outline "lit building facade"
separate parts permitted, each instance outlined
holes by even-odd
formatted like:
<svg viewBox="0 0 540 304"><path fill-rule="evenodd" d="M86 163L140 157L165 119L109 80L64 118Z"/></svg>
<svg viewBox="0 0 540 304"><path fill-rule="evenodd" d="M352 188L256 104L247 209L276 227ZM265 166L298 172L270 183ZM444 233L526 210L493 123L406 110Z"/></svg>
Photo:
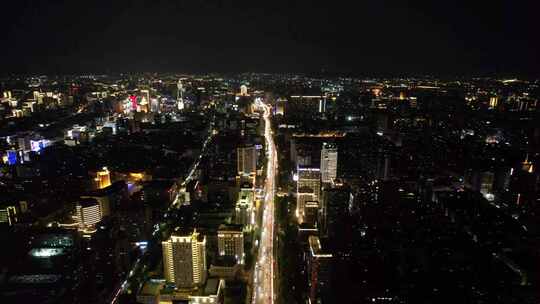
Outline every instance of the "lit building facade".
<svg viewBox="0 0 540 304"><path fill-rule="evenodd" d="M96 177L95 180L97 189L102 189L107 187L111 185L110 173L106 166L101 169L103 170L101 170L96 173Z"/></svg>
<svg viewBox="0 0 540 304"><path fill-rule="evenodd" d="M243 96L248 96L248 87L245 85L241 85L240 88L240 95Z"/></svg>
<svg viewBox="0 0 540 304"><path fill-rule="evenodd" d="M234 257L237 263L243 264L244 260L244 237L241 225L221 225L218 231L218 252L220 256L227 256Z"/></svg>
<svg viewBox="0 0 540 304"><path fill-rule="evenodd" d="M235 222L239 225L243 225L245 229L249 230L254 220L253 210L254 200L254 194L252 189L241 189L239 195L235 208Z"/></svg>
<svg viewBox="0 0 540 304"><path fill-rule="evenodd" d="M307 201L304 206L304 209L303 222L309 225L310 226L317 226L318 222L319 206L319 202L315 201Z"/></svg>
<svg viewBox="0 0 540 304"><path fill-rule="evenodd" d="M180 235L173 235L166 241L162 242L163 254L164 275L166 280L175 284L179 288L190 288L204 284L206 280L206 239L195 230L191 233Z"/></svg>
<svg viewBox="0 0 540 304"><path fill-rule="evenodd" d="M298 167L297 170L298 177L297 186L297 208L296 213L299 223L304 223L305 207L306 203L309 201L320 202L320 197L321 173L319 168L308 168Z"/></svg>
<svg viewBox="0 0 540 304"><path fill-rule="evenodd" d="M3 206L5 207L0 207L0 224L8 225L9 226L13 226L17 221L17 208L14 206Z"/></svg>
<svg viewBox="0 0 540 304"><path fill-rule="evenodd" d="M309 236L308 241L309 249L307 253L308 283L310 303L317 303L320 296L326 293L329 289L332 255L323 251L319 237L315 236Z"/></svg>
<svg viewBox="0 0 540 304"><path fill-rule="evenodd" d="M237 150L237 167L238 175L242 176L243 175L255 175L256 171L257 159L257 152L255 146L249 145L250 146L238 147Z"/></svg>
<svg viewBox="0 0 540 304"><path fill-rule="evenodd" d="M337 175L338 153L337 145L330 143L323 143L321 154L321 177L322 183L330 183L336 179Z"/></svg>
<svg viewBox="0 0 540 304"><path fill-rule="evenodd" d="M77 222L80 228L83 229L93 228L96 224L102 220L103 216L101 207L98 201L91 199L86 199L81 201L76 204L76 214Z"/></svg>

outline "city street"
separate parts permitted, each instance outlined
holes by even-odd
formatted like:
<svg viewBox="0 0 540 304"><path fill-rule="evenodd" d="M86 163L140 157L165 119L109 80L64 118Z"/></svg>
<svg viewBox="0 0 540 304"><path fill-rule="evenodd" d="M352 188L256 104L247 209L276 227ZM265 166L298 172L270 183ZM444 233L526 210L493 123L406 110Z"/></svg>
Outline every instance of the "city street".
<svg viewBox="0 0 540 304"><path fill-rule="evenodd" d="M267 152L268 160L265 187L265 195L263 208L264 208L261 227L261 238L257 262L255 266L253 288L253 299L252 303L274 303L274 247L274 211L275 181L278 163L277 156L277 152L273 138L273 134L270 117L271 117L271 106L261 103L258 104L264 108L265 131L264 134L267 145Z"/></svg>

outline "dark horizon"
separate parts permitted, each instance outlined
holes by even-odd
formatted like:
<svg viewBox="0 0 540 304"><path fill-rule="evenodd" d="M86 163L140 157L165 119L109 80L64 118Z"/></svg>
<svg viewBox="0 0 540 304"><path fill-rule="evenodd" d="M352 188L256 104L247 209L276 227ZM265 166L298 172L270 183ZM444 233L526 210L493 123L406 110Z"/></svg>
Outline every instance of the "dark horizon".
<svg viewBox="0 0 540 304"><path fill-rule="evenodd" d="M326 73L344 75L377 75L498 76L538 77L539 59L538 27L533 24L537 4L532 1L514 1L510 3L469 3L461 0L445 4L422 0L409 5L395 1L371 1L353 4L347 2L318 4L307 1L274 1L270 3L256 4L246 1L193 1L178 3L170 1L138 1L127 2L77 2L61 1L47 2L21 1L4 4L4 11L9 13L0 21L4 32L3 39L5 43L0 52L3 73L32 74L57 74L109 72L152 72L221 73L256 72L281 73Z"/></svg>

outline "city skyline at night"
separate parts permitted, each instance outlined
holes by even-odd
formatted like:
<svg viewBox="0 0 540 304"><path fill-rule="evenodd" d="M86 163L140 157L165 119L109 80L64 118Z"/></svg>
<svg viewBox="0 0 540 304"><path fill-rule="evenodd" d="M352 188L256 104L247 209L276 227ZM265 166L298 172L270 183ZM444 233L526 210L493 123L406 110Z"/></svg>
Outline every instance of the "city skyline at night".
<svg viewBox="0 0 540 304"><path fill-rule="evenodd" d="M540 296L540 89L538 28L535 23L538 4L532 1L495 2L443 1L272 1L267 2L212 0L190 1L21 1L2 4L0 62L0 235L7 247L0 251L0 303L101 304L323 304L539 303Z"/></svg>

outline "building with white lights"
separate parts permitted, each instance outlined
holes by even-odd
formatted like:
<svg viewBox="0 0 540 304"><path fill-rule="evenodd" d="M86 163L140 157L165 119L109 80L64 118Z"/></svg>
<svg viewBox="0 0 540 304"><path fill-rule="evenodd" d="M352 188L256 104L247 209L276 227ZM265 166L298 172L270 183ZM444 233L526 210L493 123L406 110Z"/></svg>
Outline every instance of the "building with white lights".
<svg viewBox="0 0 540 304"><path fill-rule="evenodd" d="M107 187L111 185L110 172L107 168L108 167L103 167L102 169L96 172L96 178L94 179L96 184L96 188L98 189L102 189Z"/></svg>
<svg viewBox="0 0 540 304"><path fill-rule="evenodd" d="M94 228L96 224L100 222L103 218L103 214L102 209L99 202L94 199L83 199L76 203L75 209L76 213L75 217L80 229L86 230Z"/></svg>
<svg viewBox="0 0 540 304"><path fill-rule="evenodd" d="M297 206L296 215L298 219L299 223L303 223L305 214L305 206L308 201L320 202L320 196L321 173L319 168L312 168L302 167L298 166L297 171L298 176L297 187Z"/></svg>
<svg viewBox="0 0 540 304"><path fill-rule="evenodd" d="M0 206L0 225L2 224L10 226L13 226L17 221L17 207L15 206Z"/></svg>
<svg viewBox="0 0 540 304"><path fill-rule="evenodd" d="M235 208L235 223L239 225L243 225L245 230L249 230L254 222L254 213L253 215L254 207L254 194L253 189L244 188L240 190L238 199Z"/></svg>
<svg viewBox="0 0 540 304"><path fill-rule="evenodd" d="M237 167L238 175L242 176L249 175L255 175L257 167L257 153L255 145L245 145L247 146L237 147Z"/></svg>
<svg viewBox="0 0 540 304"><path fill-rule="evenodd" d="M248 87L245 85L241 85L240 88L240 95L243 96L248 96Z"/></svg>
<svg viewBox="0 0 540 304"><path fill-rule="evenodd" d="M244 237L241 225L221 225L218 230L218 254L221 256L227 256L234 257L237 263L243 264L244 260Z"/></svg>
<svg viewBox="0 0 540 304"><path fill-rule="evenodd" d="M177 288L191 288L205 284L207 274L206 253L206 238L195 230L191 233L182 233L178 234L174 233L168 240L162 242L164 274L166 281L175 284Z"/></svg>
<svg viewBox="0 0 540 304"><path fill-rule="evenodd" d="M322 183L330 183L335 180L337 176L338 152L337 145L330 143L323 143L321 153L321 165L320 163L321 179Z"/></svg>
<svg viewBox="0 0 540 304"><path fill-rule="evenodd" d="M306 255L308 272L308 281L309 297L310 303L317 303L317 299L323 294L329 290L330 276L332 258L332 254L324 252L319 237L315 236L309 236L308 241L309 249Z"/></svg>

